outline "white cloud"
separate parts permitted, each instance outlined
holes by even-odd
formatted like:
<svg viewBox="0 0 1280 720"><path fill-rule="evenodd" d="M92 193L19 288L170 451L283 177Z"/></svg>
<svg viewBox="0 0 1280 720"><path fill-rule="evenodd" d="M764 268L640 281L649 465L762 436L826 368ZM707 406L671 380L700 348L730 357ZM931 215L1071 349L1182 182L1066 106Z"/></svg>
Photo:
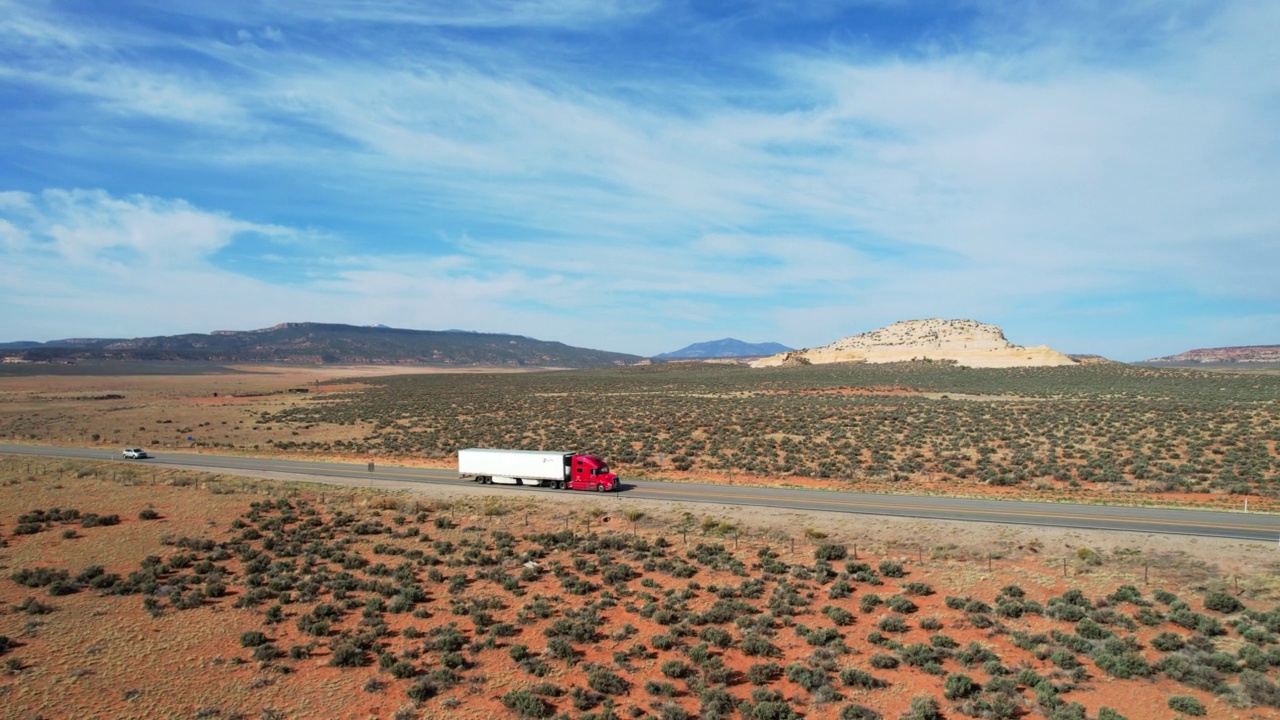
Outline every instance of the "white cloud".
<svg viewBox="0 0 1280 720"><path fill-rule="evenodd" d="M238 233L252 231L268 236L279 236L287 233L283 228L236 221L223 215L199 210L182 201L136 195L117 199L101 190L50 189L38 195L8 193L16 200L0 209L25 225L24 233L39 238L37 245L54 253L58 261L77 266L123 270L168 268L203 263L210 254L228 245Z"/></svg>
<svg viewBox="0 0 1280 720"><path fill-rule="evenodd" d="M279 314L288 308L381 316L350 319L545 332L585 318L601 321L626 349L662 351L661 320L727 335L724 323L774 323L781 342L818 344L907 316L1020 320L1026 306L1053 308L1040 327L1084 321L1064 310L1081 298L1115 297L1112 316L1161 310L1132 298L1169 293L1193 302L1277 304L1280 288L1269 276L1280 263L1280 145L1274 36L1280 35L1280 4L1252 2L1021 9L949 44L884 53L861 47L726 46L725 68L691 67L682 75L616 77L545 37L525 45L526 32L597 29L610 40L653 6L552 0L523 3L275 3L234 12L204 2L180 11L227 21L222 38L102 31L25 10L0 21L0 35L40 49L0 63L0 81L88 104L74 115L95 118L88 131L126 139L103 155L244 177L245 191L223 186L200 196L226 198L222 207L204 211L177 200L130 195L134 177L115 178L112 192L53 190L37 196L0 194L0 218L35 211L41 223L10 223L31 238L21 241L87 268L124 249L143 257L169 257L200 277L262 294ZM327 249L303 252L305 269L285 288L219 271L209 257L249 232L297 249L331 230L299 230L235 219L303 216L339 193L356 231L344 238L368 255L330 258ZM253 202L255 171L264 168L297 184L297 204L280 210ZM496 43L438 28L521 29ZM84 138L70 119L59 138L26 139L32 146ZM1275 323L1252 310L1238 332ZM151 137L151 120L162 120L166 132Z"/></svg>
<svg viewBox="0 0 1280 720"><path fill-rule="evenodd" d="M0 218L0 246L10 253L16 253L26 250L31 244L30 237L26 231L18 228L10 222Z"/></svg>

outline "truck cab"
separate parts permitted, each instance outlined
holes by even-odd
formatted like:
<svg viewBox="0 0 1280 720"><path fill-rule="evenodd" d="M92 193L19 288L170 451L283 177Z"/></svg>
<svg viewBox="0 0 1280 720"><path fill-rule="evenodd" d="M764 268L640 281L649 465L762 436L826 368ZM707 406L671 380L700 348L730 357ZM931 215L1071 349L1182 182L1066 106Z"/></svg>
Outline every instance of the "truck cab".
<svg viewBox="0 0 1280 720"><path fill-rule="evenodd" d="M606 462L597 456L591 455L573 455L569 460L568 485L571 489L580 490L594 490L600 492L613 491L618 488L618 479L616 474L610 471Z"/></svg>

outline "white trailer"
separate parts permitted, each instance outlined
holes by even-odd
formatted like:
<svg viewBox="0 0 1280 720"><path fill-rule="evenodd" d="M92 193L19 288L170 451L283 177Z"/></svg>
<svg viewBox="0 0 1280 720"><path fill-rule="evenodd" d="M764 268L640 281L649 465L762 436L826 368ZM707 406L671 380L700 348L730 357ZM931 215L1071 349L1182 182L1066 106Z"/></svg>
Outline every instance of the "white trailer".
<svg viewBox="0 0 1280 720"><path fill-rule="evenodd" d="M568 477L572 453L568 452L491 449L460 449L458 453L459 477L470 477L478 482L517 485L550 486L562 486Z"/></svg>

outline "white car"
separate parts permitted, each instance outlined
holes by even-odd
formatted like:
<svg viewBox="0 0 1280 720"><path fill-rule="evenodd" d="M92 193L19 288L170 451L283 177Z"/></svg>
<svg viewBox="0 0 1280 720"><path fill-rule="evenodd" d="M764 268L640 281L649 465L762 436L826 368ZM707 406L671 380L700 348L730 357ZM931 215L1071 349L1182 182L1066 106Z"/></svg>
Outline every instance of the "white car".
<svg viewBox="0 0 1280 720"><path fill-rule="evenodd" d="M125 448L123 451L123 457L127 459L144 459L150 457L145 450L138 448Z"/></svg>

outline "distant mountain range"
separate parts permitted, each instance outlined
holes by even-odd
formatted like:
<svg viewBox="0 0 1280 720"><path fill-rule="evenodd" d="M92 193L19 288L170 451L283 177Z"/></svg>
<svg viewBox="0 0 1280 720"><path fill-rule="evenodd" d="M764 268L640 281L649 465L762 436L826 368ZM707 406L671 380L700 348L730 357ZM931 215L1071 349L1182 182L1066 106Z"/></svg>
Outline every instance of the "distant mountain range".
<svg viewBox="0 0 1280 720"><path fill-rule="evenodd" d="M290 322L263 329L247 331L215 331L211 333L127 339L76 338L39 343L19 342L0 344L0 355L32 361L69 360L185 360L213 362L255 362L325 364L415 364L457 366L485 365L496 366L588 368L630 364L643 359L638 356L581 348L519 336L458 331L431 331L303 322Z"/></svg>
<svg viewBox="0 0 1280 720"><path fill-rule="evenodd" d="M1196 349L1170 356L1151 359L1143 362L1174 365L1183 364L1252 363L1280 363L1280 345L1248 346Z"/></svg>
<svg viewBox="0 0 1280 720"><path fill-rule="evenodd" d="M749 343L732 338L727 338L719 340L695 343L679 350L654 356L654 359L682 359L762 357L788 351L792 349L775 342L757 343Z"/></svg>

